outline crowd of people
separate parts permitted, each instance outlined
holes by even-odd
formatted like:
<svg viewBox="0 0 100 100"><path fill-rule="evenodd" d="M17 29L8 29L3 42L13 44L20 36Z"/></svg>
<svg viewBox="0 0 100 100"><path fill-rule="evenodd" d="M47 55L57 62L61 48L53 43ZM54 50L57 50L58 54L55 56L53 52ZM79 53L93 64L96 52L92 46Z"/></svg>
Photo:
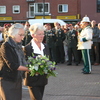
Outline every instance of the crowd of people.
<svg viewBox="0 0 100 100"><path fill-rule="evenodd" d="M45 24L44 26L38 23L31 25L27 22L23 25L22 23L8 24L4 24L4 27L0 27L0 96L1 100L21 100L22 84L22 77L27 78L28 82L27 84L29 91L31 99L32 100L42 100L43 95L45 87L45 86L48 82L46 75L41 75L33 76L33 77L29 75L30 70L26 67L27 61L27 57L32 55L33 52L36 56L39 55L43 55L41 56L47 55L48 57L48 54L51 61L55 61L56 64L67 62L67 66L74 64L77 66L82 62L83 62L84 66L82 70L83 75L84 74L90 74L92 69L91 66L94 65L96 66L100 64L100 51L99 53L100 45L100 23L97 24L95 20L90 21L89 17L85 16L86 17L83 17L82 21L77 23L76 25L70 24L63 25L61 26L59 22L54 22L54 27L49 23Z"/></svg>
<svg viewBox="0 0 100 100"><path fill-rule="evenodd" d="M52 29L50 24L46 24L45 26L46 30L45 28L45 33L44 42L46 42L49 47L50 51L52 52L50 56L51 56L52 60L56 61L56 63L60 63L67 62L67 65L72 65L73 61L74 61L76 65L80 65L79 64L82 60L83 62L82 53L80 49L78 49L78 47L80 34L82 30L83 29L84 29L82 25L82 20L80 23L79 21L76 25L70 24L68 24L60 26L60 24L58 23L54 24L54 29L53 27ZM91 41L92 45L91 43L90 58L91 64L97 66L95 65L99 65L100 61L100 55L99 51L100 47L100 23L97 24L95 20L90 21L90 18L88 22L88 20L84 21L88 23L87 27L88 26L90 26L91 29L92 27L92 36ZM86 17L84 18L89 18L87 17ZM90 36L90 31L89 34ZM60 59L61 57L61 61ZM56 25L57 24L59 25Z"/></svg>

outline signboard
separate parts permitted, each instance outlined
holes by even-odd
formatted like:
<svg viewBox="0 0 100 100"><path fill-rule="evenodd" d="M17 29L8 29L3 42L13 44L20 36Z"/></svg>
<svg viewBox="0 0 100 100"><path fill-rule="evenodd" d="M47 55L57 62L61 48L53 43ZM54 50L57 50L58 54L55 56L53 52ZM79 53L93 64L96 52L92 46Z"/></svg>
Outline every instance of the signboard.
<svg viewBox="0 0 100 100"><path fill-rule="evenodd" d="M12 20L12 17L0 17L0 20Z"/></svg>

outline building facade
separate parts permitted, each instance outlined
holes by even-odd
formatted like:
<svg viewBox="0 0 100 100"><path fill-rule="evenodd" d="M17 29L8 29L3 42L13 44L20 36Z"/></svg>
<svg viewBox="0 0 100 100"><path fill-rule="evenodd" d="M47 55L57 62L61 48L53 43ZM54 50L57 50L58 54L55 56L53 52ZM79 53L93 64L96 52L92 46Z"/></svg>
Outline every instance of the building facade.
<svg viewBox="0 0 100 100"><path fill-rule="evenodd" d="M77 21L79 18L78 7L77 9L78 4L78 0L57 0L55 3L54 0L41 0L43 1L39 0L9 0L11 1L4 0L0 0L0 21L3 22L14 22L19 21L19 22L23 21L27 21L29 19L40 19L44 18L49 19L61 19L65 21Z"/></svg>
<svg viewBox="0 0 100 100"><path fill-rule="evenodd" d="M1 23L14 22L24 22L28 20L29 19L61 19L65 21L66 22L76 22L82 20L80 19L86 15L89 16L91 20L94 19L98 22L99 22L100 12L100 0L55 0L57 1L51 0L0 0L0 21Z"/></svg>
<svg viewBox="0 0 100 100"><path fill-rule="evenodd" d="M28 10L28 5L25 0L0 0L0 22L5 22L20 21L27 20L26 14L27 8Z"/></svg>
<svg viewBox="0 0 100 100"><path fill-rule="evenodd" d="M96 20L98 24L100 21L100 0L81 0L80 4L81 6L80 7L81 9L80 14L82 19L85 15L89 16L90 20Z"/></svg>

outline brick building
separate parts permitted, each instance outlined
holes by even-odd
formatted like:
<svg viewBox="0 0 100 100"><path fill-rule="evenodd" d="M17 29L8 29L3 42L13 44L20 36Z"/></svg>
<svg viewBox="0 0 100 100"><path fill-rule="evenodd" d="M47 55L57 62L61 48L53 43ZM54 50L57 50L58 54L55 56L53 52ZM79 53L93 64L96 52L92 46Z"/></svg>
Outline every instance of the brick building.
<svg viewBox="0 0 100 100"><path fill-rule="evenodd" d="M11 22L16 22L14 21L20 22L26 20L27 20L26 14L27 8L28 10L28 5L26 1L27 0L0 0L0 21L1 23L0 24L4 22L4 23Z"/></svg>
<svg viewBox="0 0 100 100"><path fill-rule="evenodd" d="M56 19L62 19L66 21L68 20L69 21L77 21L78 18L79 20L78 6L77 8L78 4L78 0L57 0L55 3L54 0L26 0L0 0L0 21L3 22L12 22L17 21L22 22L32 18L37 19L45 18L48 19L54 18L54 19L58 18Z"/></svg>
<svg viewBox="0 0 100 100"><path fill-rule="evenodd" d="M14 22L24 22L28 20L29 19L44 19L42 18L51 19L61 19L65 21L66 22L76 22L80 20L84 15L88 15L90 18L91 19L96 19L98 23L99 21L100 13L98 12L100 12L99 8L100 10L99 4L100 6L100 0L55 0L57 1L51 0L0 0L0 21L1 23Z"/></svg>
<svg viewBox="0 0 100 100"><path fill-rule="evenodd" d="M81 9L80 12L81 18L85 16L83 15L88 15L90 18L90 20L96 20L98 24L100 21L100 0L81 0L80 5L81 5L80 8Z"/></svg>

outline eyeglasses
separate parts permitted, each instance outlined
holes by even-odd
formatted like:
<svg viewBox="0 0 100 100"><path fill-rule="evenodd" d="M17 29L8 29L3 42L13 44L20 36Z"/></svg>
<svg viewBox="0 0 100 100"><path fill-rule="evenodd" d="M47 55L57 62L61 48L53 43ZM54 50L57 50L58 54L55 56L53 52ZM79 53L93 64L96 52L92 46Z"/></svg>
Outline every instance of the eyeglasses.
<svg viewBox="0 0 100 100"><path fill-rule="evenodd" d="M20 36L25 36L25 34L17 34Z"/></svg>
<svg viewBox="0 0 100 100"><path fill-rule="evenodd" d="M44 34L35 34L40 36L42 36L40 35L44 36Z"/></svg>

